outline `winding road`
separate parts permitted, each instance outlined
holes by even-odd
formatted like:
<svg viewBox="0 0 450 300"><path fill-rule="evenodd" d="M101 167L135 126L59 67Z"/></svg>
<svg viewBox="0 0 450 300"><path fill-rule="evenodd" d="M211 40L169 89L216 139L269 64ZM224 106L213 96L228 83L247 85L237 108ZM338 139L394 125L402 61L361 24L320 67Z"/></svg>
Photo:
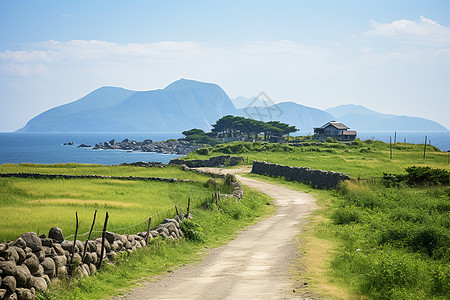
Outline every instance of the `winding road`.
<svg viewBox="0 0 450 300"><path fill-rule="evenodd" d="M315 200L311 195L289 189L285 187L235 175L243 184L260 191L272 197L277 208L276 213L271 216L239 233L236 238L226 245L212 250L202 262L185 266L163 276L157 282L148 282L126 294L113 299L268 299L286 299L299 297L305 300L305 297L293 292L296 287L292 277L290 267L298 254L298 242L295 237L301 230L306 218L315 208ZM212 169L207 171L238 173L240 170Z"/></svg>

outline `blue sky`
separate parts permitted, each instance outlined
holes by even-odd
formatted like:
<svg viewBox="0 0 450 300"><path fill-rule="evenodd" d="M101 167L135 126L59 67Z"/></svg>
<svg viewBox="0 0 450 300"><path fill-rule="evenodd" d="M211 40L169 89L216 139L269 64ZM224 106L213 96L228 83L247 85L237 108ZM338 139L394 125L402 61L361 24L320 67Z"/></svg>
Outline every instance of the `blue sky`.
<svg viewBox="0 0 450 300"><path fill-rule="evenodd" d="M23 126L32 117L52 107L78 99L96 88L107 85L118 86L135 90L147 90L161 88L180 78L187 78L219 84L231 97L256 95L263 91L276 101L292 101L305 105L323 109L341 104L360 104L380 112L423 117L435 120L450 129L450 79L450 1L190 1L15 1L1 0L0 6L0 131L13 131Z"/></svg>

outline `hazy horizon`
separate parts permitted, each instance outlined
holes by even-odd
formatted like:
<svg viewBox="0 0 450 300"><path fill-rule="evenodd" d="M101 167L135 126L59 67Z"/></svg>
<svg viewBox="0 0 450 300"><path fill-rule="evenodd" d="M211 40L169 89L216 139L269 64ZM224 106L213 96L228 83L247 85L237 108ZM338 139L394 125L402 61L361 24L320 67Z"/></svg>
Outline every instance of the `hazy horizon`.
<svg viewBox="0 0 450 300"><path fill-rule="evenodd" d="M253 97L263 91L276 102L292 101L306 106L323 109L343 104L361 105L381 113L420 117L436 121L449 129L450 62L450 1L410 1L406 2L378 1L304 1L264 2L250 1L243 3L238 1L218 2L213 6L207 1L175 2L133 1L129 2L107 1L64 3L57 1L36 2L6 1L0 3L0 23L4 29L0 36L0 132L14 131L22 127L33 117L53 107L74 101L102 86L116 86L134 90L147 90L160 89L181 77L219 84L230 97Z"/></svg>

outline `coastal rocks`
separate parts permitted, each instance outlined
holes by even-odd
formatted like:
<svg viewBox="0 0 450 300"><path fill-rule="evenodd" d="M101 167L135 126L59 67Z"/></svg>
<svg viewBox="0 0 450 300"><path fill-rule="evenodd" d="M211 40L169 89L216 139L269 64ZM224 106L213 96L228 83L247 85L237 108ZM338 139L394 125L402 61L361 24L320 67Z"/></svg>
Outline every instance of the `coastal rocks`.
<svg viewBox="0 0 450 300"><path fill-rule="evenodd" d="M93 146L85 144L79 144L81 145L77 146L77 148L90 148Z"/></svg>
<svg viewBox="0 0 450 300"><path fill-rule="evenodd" d="M96 144L93 148L93 150L114 150L112 149L130 151L151 152L171 154L185 155L204 146L200 145L195 145L192 143L182 139L176 140L172 139L164 141L153 141L149 139L142 141L137 141L125 139L121 142L116 142L114 139L107 142Z"/></svg>
<svg viewBox="0 0 450 300"><path fill-rule="evenodd" d="M168 164L185 165L190 168L205 167L215 167L228 166L232 166L243 163L244 161L243 157L234 157L227 155L220 155L222 156L211 157L207 160L192 160L176 159L172 159Z"/></svg>

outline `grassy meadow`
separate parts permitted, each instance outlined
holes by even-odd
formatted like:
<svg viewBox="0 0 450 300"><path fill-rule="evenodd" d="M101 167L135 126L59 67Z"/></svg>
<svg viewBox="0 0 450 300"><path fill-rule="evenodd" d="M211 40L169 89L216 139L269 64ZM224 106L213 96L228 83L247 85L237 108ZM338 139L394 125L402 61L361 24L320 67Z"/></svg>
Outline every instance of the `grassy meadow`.
<svg viewBox="0 0 450 300"><path fill-rule="evenodd" d="M245 164L252 164L253 160L260 160L292 166L309 167L315 169L329 170L345 173L355 178L362 178L381 177L383 172L390 173L402 172L407 166L429 166L433 168L444 168L450 171L450 160L449 153L442 152L434 146L427 146L426 159L423 159L424 145L397 143L393 145L393 158L390 160L390 153L389 144L378 141L356 141L354 145L347 145L340 143L325 143L319 146L307 146L297 147L286 144L272 144L266 143L234 142L210 147L205 150L198 150L188 155L187 159L207 159L208 157L226 154L244 157Z"/></svg>
<svg viewBox="0 0 450 300"><path fill-rule="evenodd" d="M61 174L90 174L124 176L157 176L173 178L193 179L200 182L184 182L174 183L137 181L131 180L96 179L43 179L21 178L0 178L0 209L1 213L0 224L0 241L15 240L22 232L33 231L46 234L53 225L62 228L66 237L75 233L75 212L78 212L80 225L79 234L87 233L90 228L94 211L98 211L94 235L99 235L102 229L104 217L107 211L110 215L108 229L120 233L134 233L146 230L146 219L151 216L153 225L157 225L164 217L172 217L175 213L175 205L181 204L183 209L186 209L188 198L191 198L191 209L198 207L203 200L211 196L213 188L203 186L208 177L192 172L185 172L177 167L158 168L124 167L93 165L62 164L52 165L32 165L28 164L14 165L0 165L0 172L23 172ZM80 235L81 239L88 237Z"/></svg>
<svg viewBox="0 0 450 300"><path fill-rule="evenodd" d="M38 299L103 299L113 295L120 295L146 278L168 272L187 263L199 261L208 253L209 249L223 245L230 241L238 231L255 222L261 218L270 215L273 211L271 199L267 196L254 190L244 187L245 195L240 201L230 198L220 201L218 207L210 202L210 209L197 208L193 211L194 221L202 235L200 240L183 239L175 242L163 242L156 238L148 248L137 249L132 255L123 257L114 265L108 265L95 275L77 280L64 280L56 281L45 293L40 295Z"/></svg>
<svg viewBox="0 0 450 300"><path fill-rule="evenodd" d="M320 208L313 214L306 230L300 237L302 241L299 251L305 254L298 264L298 269L307 269L296 276L309 283L308 288L318 294L335 299L362 299L367 297L371 299L447 299L450 292L450 187L441 185L433 186L409 186L402 184L397 187L388 187L380 180L370 181L354 179L346 182L336 190L315 190L304 184L286 181L282 178L273 178L249 173L248 177L284 185L294 189L314 194ZM383 174L383 165L379 165L378 173Z"/></svg>

